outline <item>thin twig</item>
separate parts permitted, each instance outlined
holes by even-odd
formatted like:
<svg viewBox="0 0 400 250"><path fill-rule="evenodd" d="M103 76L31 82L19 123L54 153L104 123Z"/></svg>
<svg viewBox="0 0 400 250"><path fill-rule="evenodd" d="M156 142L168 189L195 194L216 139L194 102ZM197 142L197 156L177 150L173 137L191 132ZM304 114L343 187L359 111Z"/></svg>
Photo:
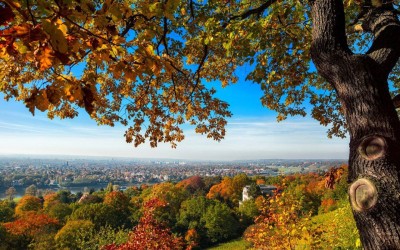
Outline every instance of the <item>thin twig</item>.
<svg viewBox="0 0 400 250"><path fill-rule="evenodd" d="M30 15L32 19L33 24L36 25L37 23L33 14L31 10L30 3L30 2L31 1L27 0L27 8Z"/></svg>

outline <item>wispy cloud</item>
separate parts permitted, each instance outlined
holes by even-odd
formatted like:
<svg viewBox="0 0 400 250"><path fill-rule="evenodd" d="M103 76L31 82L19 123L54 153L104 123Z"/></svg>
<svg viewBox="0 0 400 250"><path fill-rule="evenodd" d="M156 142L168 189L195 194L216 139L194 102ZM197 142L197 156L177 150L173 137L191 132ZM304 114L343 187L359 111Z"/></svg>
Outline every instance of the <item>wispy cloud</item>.
<svg viewBox="0 0 400 250"><path fill-rule="evenodd" d="M2 109L0 113L0 153L5 154L63 154L109 156L174 158L224 160L266 158L346 158L348 154L348 140L336 139L326 139L326 128L321 126L317 122L307 118L300 119L294 118L278 123L271 117L238 117L229 120L226 138L220 142L216 142L194 132L194 127L185 126L185 133L186 139L178 145L178 149L171 149L170 144L160 144L158 148L150 148L147 144L136 148L126 143L123 136L125 128L121 126L112 127L98 126L87 117L83 116L73 120L48 120L41 112L33 118L25 109L23 114Z"/></svg>
<svg viewBox="0 0 400 250"><path fill-rule="evenodd" d="M36 128L32 126L28 126L16 123L0 122L1 133L8 132L7 130L9 130L19 132L23 131L27 132L44 133L45 131Z"/></svg>

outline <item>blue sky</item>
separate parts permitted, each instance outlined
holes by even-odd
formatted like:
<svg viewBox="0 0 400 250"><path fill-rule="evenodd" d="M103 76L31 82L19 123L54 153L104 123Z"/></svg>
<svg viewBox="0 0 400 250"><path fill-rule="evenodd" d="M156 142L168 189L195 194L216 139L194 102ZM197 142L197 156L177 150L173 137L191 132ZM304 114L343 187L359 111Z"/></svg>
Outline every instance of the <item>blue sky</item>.
<svg viewBox="0 0 400 250"><path fill-rule="evenodd" d="M184 129L186 138L176 149L171 149L169 144L160 145L156 148L151 148L147 145L142 145L137 148L125 142L123 126L110 127L99 126L89 118L85 111L80 112L79 116L72 120L49 120L44 113L37 110L35 116L32 116L22 103L11 101L7 102L0 98L0 155L9 154L83 155L94 156L126 157L143 158L171 158L201 160L234 160L280 158L346 159L348 155L348 139L328 139L326 135L326 128L321 126L311 118L295 117L279 123L275 119L276 113L269 110L260 104L261 91L259 86L242 80L236 84L219 90L218 96L229 103L233 116L228 121L227 134L225 140L218 142L213 141L195 133L193 128Z"/></svg>

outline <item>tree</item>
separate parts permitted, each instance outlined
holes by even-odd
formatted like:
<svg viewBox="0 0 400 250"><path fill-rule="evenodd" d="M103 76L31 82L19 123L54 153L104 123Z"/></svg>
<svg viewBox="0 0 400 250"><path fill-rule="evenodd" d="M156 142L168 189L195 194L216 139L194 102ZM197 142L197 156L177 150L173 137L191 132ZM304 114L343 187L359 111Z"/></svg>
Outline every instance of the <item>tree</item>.
<svg viewBox="0 0 400 250"><path fill-rule="evenodd" d="M225 204L221 202L217 201L213 205L208 207L206 212L204 216L205 226L207 230L207 236L213 243L226 241L226 240L234 238L238 235L239 228L239 224L235 217L234 217L232 212L230 208Z"/></svg>
<svg viewBox="0 0 400 250"><path fill-rule="evenodd" d="M199 190L201 190L205 188L205 184L203 180L200 176L192 176L177 183L177 187L182 187L186 189L190 192L193 193Z"/></svg>
<svg viewBox="0 0 400 250"><path fill-rule="evenodd" d="M72 211L72 210L68 204L62 203L57 203L50 207L46 210L46 213L52 217L55 218L61 222L65 222L68 216L71 215Z"/></svg>
<svg viewBox="0 0 400 250"><path fill-rule="evenodd" d="M250 200L243 201L241 205L239 206L238 211L240 214L241 218L241 224L248 226L254 223L254 220L257 215L259 215L259 210L256 204L254 199L248 199Z"/></svg>
<svg viewBox="0 0 400 250"><path fill-rule="evenodd" d="M261 215L256 218L256 224L247 229L244 235L246 239L252 242L253 246L257 249L295 249L299 244L307 236L307 229L305 226L305 220L301 217L305 217L308 221L310 217L309 214L302 215L302 205L299 199L291 193L288 193L284 192L268 198L268 200L264 200L261 211ZM323 246L320 245L311 249L319 249Z"/></svg>
<svg viewBox="0 0 400 250"><path fill-rule="evenodd" d="M29 186L25 189L25 195L36 196L38 191L36 186L33 184Z"/></svg>
<svg viewBox="0 0 400 250"><path fill-rule="evenodd" d="M250 184L251 180L250 179L246 174L242 173L233 177L232 183L235 197L234 201L237 202L242 199L242 195L243 189L246 185Z"/></svg>
<svg viewBox="0 0 400 250"><path fill-rule="evenodd" d="M85 204L79 207L73 211L69 218L72 220L86 220L90 221L95 225L96 229L106 226L110 226L114 228L122 227L126 227L130 226L130 222L128 217L129 215L126 211L122 211L116 207L113 207L109 205L101 203L93 203L91 204Z"/></svg>
<svg viewBox="0 0 400 250"><path fill-rule="evenodd" d="M99 203L103 202L102 198L97 195L91 194L85 194L78 200L79 204L86 204L95 203Z"/></svg>
<svg viewBox="0 0 400 250"><path fill-rule="evenodd" d="M398 18L398 1L368 1L336 0L311 0L307 3L295 0L219 1L133 1L94 2L88 1L1 1L0 67L1 90L7 99L22 100L33 114L36 109L47 112L49 117L73 118L82 107L100 124L113 125L118 122L128 126L125 133L126 141L138 145L149 140L152 147L163 141L175 145L184 138L181 126L186 121L195 126L197 132L220 141L225 135L226 117L230 116L228 104L214 97L215 90L207 87L204 81L220 80L224 86L237 80L234 73L237 67L245 64L253 66L246 79L259 83L264 92L261 103L278 113L279 122L289 115L307 115L303 103L309 102L312 106L311 115L325 126L331 125L327 135L345 136L346 128L350 137L349 179L351 203L364 247L368 249L400 248L400 200L400 158L397 153L400 146L400 123L395 107L399 106L399 97L391 98L399 87L400 26ZM85 68L78 74L69 74L75 66ZM389 88L388 82L393 83L393 88ZM311 66L311 58L317 70Z"/></svg>
<svg viewBox="0 0 400 250"><path fill-rule="evenodd" d="M254 198L254 199L258 197L260 194L261 196L261 190L258 184L254 183L254 182L250 184L247 192L248 192L249 197Z"/></svg>
<svg viewBox="0 0 400 250"><path fill-rule="evenodd" d="M0 200L0 223L7 222L12 220L14 215L14 210L12 207L12 203L6 200L2 200L1 202Z"/></svg>
<svg viewBox="0 0 400 250"><path fill-rule="evenodd" d="M206 213L209 206L213 205L214 201L206 198L202 196L199 196L183 201L180 208L177 223L178 228L182 231L195 230L197 235L201 239L197 242L200 242L202 246L206 246L210 240L207 238L207 234L206 230L204 217Z"/></svg>
<svg viewBox="0 0 400 250"><path fill-rule="evenodd" d="M119 191L113 191L111 192L106 194L106 195L104 198L104 204L106 204L115 208L122 211L127 210L128 210L129 200L127 196L123 193Z"/></svg>
<svg viewBox="0 0 400 250"><path fill-rule="evenodd" d="M60 190L57 192L57 196L59 200L63 203L70 203L74 201L74 198L72 194L69 190Z"/></svg>
<svg viewBox="0 0 400 250"><path fill-rule="evenodd" d="M132 197L140 195L140 191L141 192L138 187L134 186L132 186L128 188L124 191L124 193L127 197L132 198Z"/></svg>
<svg viewBox="0 0 400 250"><path fill-rule="evenodd" d="M14 199L14 198L17 193L16 189L13 187L11 187L6 190L6 194L8 198L10 201Z"/></svg>
<svg viewBox="0 0 400 250"><path fill-rule="evenodd" d="M183 249L183 239L172 234L170 229L163 224L162 222L158 221L154 218L154 214L157 208L161 207L166 205L166 203L160 200L156 199L151 199L144 204L145 211L138 225L134 229L131 233L128 242L120 245L112 244L104 247L104 249L109 250L126 250L135 249L140 250L177 249Z"/></svg>
<svg viewBox="0 0 400 250"><path fill-rule="evenodd" d="M109 182L105 190L107 194L108 193L109 193L113 191L113 185L110 181L110 184Z"/></svg>
<svg viewBox="0 0 400 250"><path fill-rule="evenodd" d="M44 196L43 209L46 210L50 209L53 206L57 204L61 203L61 202L58 195L55 193L50 193Z"/></svg>
<svg viewBox="0 0 400 250"><path fill-rule="evenodd" d="M36 197L28 195L24 195L18 203L15 209L15 213L17 216L21 216L25 214L26 213L33 212L37 212L42 209L42 203L40 199Z"/></svg>
<svg viewBox="0 0 400 250"><path fill-rule="evenodd" d="M47 215L43 214L39 214L32 212L28 212L21 217L14 221L10 222L4 223L4 227L6 228L9 233L16 235L24 235L32 237L38 234L42 234L56 231L59 223L56 219L52 218Z"/></svg>
<svg viewBox="0 0 400 250"><path fill-rule="evenodd" d="M187 190L182 187L178 187L171 183L167 182L164 183L156 184L147 192L149 192L146 196L146 192L142 192L144 204L148 201L155 199L165 202L166 206L158 206L153 216L163 222L167 222L169 227L173 227L176 223L177 215L178 217L180 207L182 202L188 198L189 194Z"/></svg>
<svg viewBox="0 0 400 250"><path fill-rule="evenodd" d="M234 191L232 179L229 177L224 177L222 181L219 183L212 186L209 191L207 195L207 198L213 199L217 198L221 198L225 200L228 200L234 197Z"/></svg>
<svg viewBox="0 0 400 250"><path fill-rule="evenodd" d="M93 235L94 227L93 223L89 221L85 220L71 220L66 223L66 225L59 230L55 237L56 242L58 247L62 249L87 249L88 242L89 242Z"/></svg>

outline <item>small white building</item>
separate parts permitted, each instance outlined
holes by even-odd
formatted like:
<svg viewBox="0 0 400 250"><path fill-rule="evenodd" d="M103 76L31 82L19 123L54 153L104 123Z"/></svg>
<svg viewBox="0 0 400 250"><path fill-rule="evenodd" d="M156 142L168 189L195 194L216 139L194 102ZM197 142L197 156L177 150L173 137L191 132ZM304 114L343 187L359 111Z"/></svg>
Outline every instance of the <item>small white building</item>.
<svg viewBox="0 0 400 250"><path fill-rule="evenodd" d="M277 189L277 187L272 185L258 185L259 188L262 195L267 195L272 196ZM256 197L251 197L249 194L250 185L248 185L243 188L242 197L242 202Z"/></svg>

